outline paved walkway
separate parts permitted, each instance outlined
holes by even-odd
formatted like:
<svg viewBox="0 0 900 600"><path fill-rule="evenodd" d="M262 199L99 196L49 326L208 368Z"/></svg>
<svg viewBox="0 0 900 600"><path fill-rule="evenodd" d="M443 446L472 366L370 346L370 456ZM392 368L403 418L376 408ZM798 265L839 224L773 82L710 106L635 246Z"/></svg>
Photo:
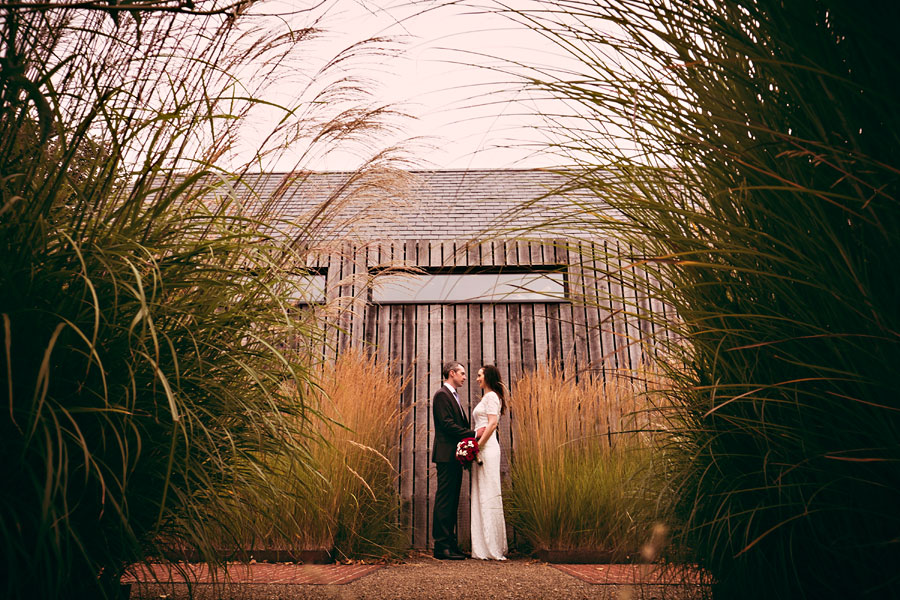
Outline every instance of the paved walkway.
<svg viewBox="0 0 900 600"><path fill-rule="evenodd" d="M123 583L148 582L162 582L212 584L218 583L235 584L246 584L250 583L308 585L341 585L346 584L383 567L383 565L353 564L328 565L268 564L230 564L226 572L213 570L204 564L180 564L173 567L167 565L139 566L123 579Z"/></svg>
<svg viewBox="0 0 900 600"><path fill-rule="evenodd" d="M661 571L652 565L552 565L529 559L515 559L502 562L470 560L442 562L421 554L401 563L378 564L316 565L274 564L230 565L227 573L210 571L205 565L180 565L174 570L167 567L138 568L122 582L132 583L131 600L184 598L265 600L316 598L367 599L397 599L410 598L462 600L468 598L546 598L625 599L654 598L691 599L709 597L709 588L703 585L696 571Z"/></svg>

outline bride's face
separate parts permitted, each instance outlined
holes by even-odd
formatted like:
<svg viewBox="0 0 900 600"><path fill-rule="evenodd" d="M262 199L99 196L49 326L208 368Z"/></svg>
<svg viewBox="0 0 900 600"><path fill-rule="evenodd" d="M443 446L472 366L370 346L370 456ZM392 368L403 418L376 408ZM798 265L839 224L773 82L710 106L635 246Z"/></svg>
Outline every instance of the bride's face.
<svg viewBox="0 0 900 600"><path fill-rule="evenodd" d="M482 389L485 389L484 373L484 369L479 369L477 373L476 381Z"/></svg>

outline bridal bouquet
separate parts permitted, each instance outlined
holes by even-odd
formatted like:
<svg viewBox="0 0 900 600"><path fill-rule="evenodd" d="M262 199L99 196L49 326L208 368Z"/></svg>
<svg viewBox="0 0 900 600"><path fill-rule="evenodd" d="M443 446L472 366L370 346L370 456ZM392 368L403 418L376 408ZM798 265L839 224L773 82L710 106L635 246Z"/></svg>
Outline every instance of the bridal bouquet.
<svg viewBox="0 0 900 600"><path fill-rule="evenodd" d="M473 461L480 465L482 461L478 454L479 450L478 444L475 438L466 438L458 443L456 451L456 458L463 466L468 468Z"/></svg>

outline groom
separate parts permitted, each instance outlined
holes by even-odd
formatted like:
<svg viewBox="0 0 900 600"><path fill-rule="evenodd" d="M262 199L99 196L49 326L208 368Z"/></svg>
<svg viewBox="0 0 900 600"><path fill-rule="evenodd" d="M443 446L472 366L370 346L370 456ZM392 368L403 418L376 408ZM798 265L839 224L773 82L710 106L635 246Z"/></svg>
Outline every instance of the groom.
<svg viewBox="0 0 900 600"><path fill-rule="evenodd" d="M466 381L466 370L457 360L443 364L442 370L443 384L434 395L432 401L433 420L435 425L435 436L431 461L436 462L437 486L433 516L434 558L444 560L460 560L466 558L458 546L456 529L463 468L455 456L456 446L463 438L474 437L475 433L470 427L468 419L459 399L458 391Z"/></svg>

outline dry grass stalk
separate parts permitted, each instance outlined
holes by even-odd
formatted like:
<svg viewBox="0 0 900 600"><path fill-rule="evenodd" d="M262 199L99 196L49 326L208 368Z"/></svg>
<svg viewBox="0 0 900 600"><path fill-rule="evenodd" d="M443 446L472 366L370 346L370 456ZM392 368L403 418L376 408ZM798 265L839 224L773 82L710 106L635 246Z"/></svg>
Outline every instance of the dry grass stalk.
<svg viewBox="0 0 900 600"><path fill-rule="evenodd" d="M405 543L397 522L397 471L387 457L394 456L400 440L403 415L399 400L404 384L390 369L375 363L374 358L359 349L347 348L335 361L322 364L316 383L293 393L323 417L308 423L307 435L299 441L310 458L311 470L300 463L292 465L288 473L296 479L297 493L306 500L290 508L290 512L301 524L304 535L292 542L295 547L326 548L333 546L345 556L378 555L395 551Z"/></svg>
<svg viewBox="0 0 900 600"><path fill-rule="evenodd" d="M646 390L660 388L661 378L622 373L604 380L566 378L558 369L543 367L519 379L513 389L510 401L511 414L515 415L513 434L514 449L510 472L511 487L505 497L509 521L537 549L600 549L620 560L636 555L662 517L658 501L664 489L659 473L663 458L652 451L651 443L658 412Z"/></svg>
<svg viewBox="0 0 900 600"><path fill-rule="evenodd" d="M644 365L634 371L619 371L608 373L606 378L583 378L579 381L564 375L556 366L541 366L535 371L527 374L515 383L511 397L511 408L515 412L514 437L517 450L531 448L552 449L563 443L571 444L592 443L607 448L615 445L627 436L633 437L649 430L658 429L662 420L657 397L651 393L664 388L664 379Z"/></svg>

